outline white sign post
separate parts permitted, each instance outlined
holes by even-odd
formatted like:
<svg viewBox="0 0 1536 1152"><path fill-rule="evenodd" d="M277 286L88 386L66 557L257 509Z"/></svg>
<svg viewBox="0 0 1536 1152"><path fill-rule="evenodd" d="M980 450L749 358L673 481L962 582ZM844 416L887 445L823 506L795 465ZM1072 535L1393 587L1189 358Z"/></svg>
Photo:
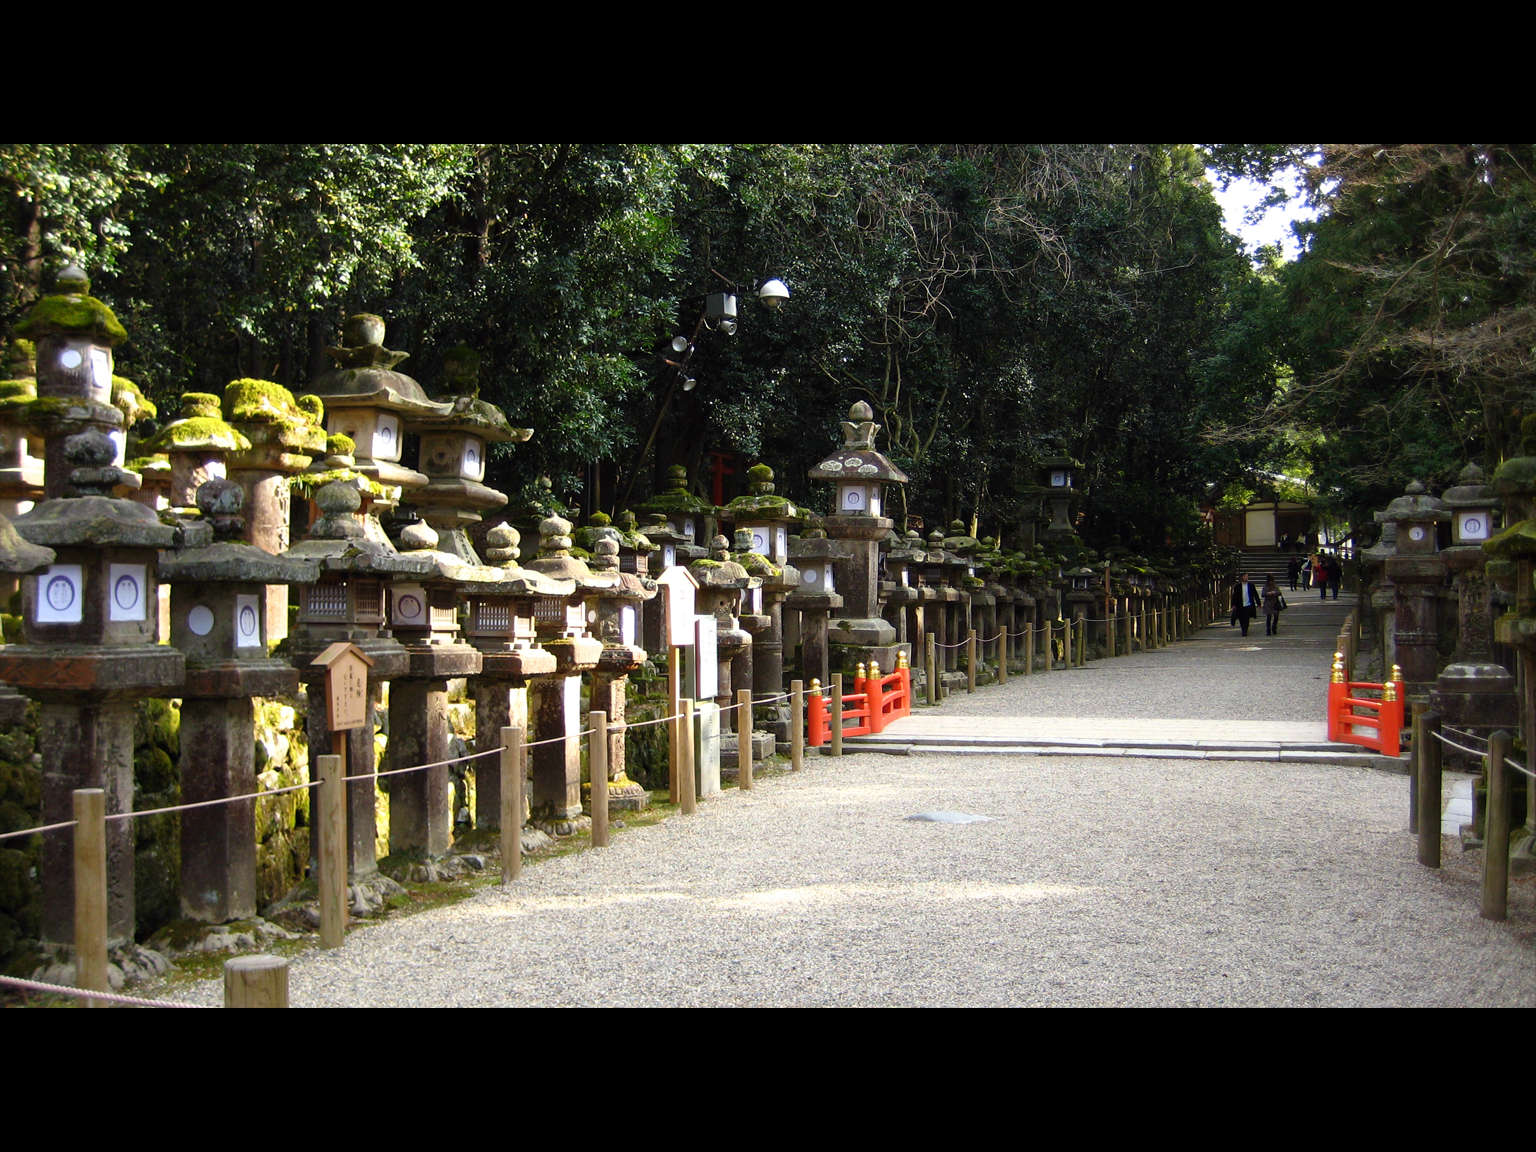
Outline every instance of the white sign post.
<svg viewBox="0 0 1536 1152"><path fill-rule="evenodd" d="M696 580L686 568L675 566L664 570L657 580L665 599L668 658L669 715L672 737L669 741L669 792L672 803L681 803L680 774L682 765L679 753L684 734L681 730L681 648L693 646L695 636L695 597L698 585Z"/></svg>

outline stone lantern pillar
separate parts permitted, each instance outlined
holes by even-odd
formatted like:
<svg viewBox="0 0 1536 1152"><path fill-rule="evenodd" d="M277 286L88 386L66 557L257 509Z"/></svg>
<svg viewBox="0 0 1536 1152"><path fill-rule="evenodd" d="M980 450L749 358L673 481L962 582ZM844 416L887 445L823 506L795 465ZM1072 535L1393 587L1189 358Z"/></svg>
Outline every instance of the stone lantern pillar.
<svg viewBox="0 0 1536 1152"><path fill-rule="evenodd" d="M637 508L641 512L649 515L662 514L673 532L683 537L687 548L680 544L677 563L685 563L694 559L707 557L709 550L701 545L710 538L716 510L713 505L687 491L687 471L682 465L670 466L662 491Z"/></svg>
<svg viewBox="0 0 1536 1152"><path fill-rule="evenodd" d="M300 679L288 662L268 657L266 598L269 585L310 584L319 579L317 566L273 555L242 542L244 490L235 482L214 478L200 485L194 497L217 542L210 546L165 552L160 561L160 577L171 585L171 643L186 656L187 676L181 693L180 764L182 802L195 803L255 793L253 697L294 695ZM186 918L219 924L256 915L256 823L254 801L240 801L181 813L181 911Z"/></svg>
<svg viewBox="0 0 1536 1152"><path fill-rule="evenodd" d="M1451 517L1439 500L1426 494L1423 485L1416 480L1408 485L1405 495L1391 502L1381 518L1397 525L1397 555L1386 560L1387 573L1396 587L1395 640L1398 659L1406 682L1407 699L1427 699L1438 670L1438 627L1436 595L1445 581L1446 567L1438 552L1437 526Z"/></svg>
<svg viewBox="0 0 1536 1152"><path fill-rule="evenodd" d="M898 643L910 644L914 651L921 655L922 615L920 581L916 568L923 556L920 537L913 531L909 531L884 554L885 580L881 588L888 618L896 629Z"/></svg>
<svg viewBox="0 0 1536 1152"><path fill-rule="evenodd" d="M710 558L693 561L688 567L697 582L696 602L698 614L713 616L717 623L718 676L716 701L722 709L734 702L734 688L751 686L750 670L742 683L733 681L733 662L745 651L749 651L753 637L739 626L740 601L743 591L761 583L749 575L745 567L731 559L727 540L721 535L714 538ZM723 730L734 730L741 717L730 712L731 721L723 721Z"/></svg>
<svg viewBox="0 0 1536 1152"><path fill-rule="evenodd" d="M638 529L636 516L633 512L626 510L619 513L614 523L618 533L620 572L645 577L651 576L651 554L656 550L653 542Z"/></svg>
<svg viewBox="0 0 1536 1152"><path fill-rule="evenodd" d="M363 498L354 483L338 479L321 485L313 499L320 514L305 538L286 552L286 557L318 566L318 580L297 589L298 617L284 650L308 689L307 725L311 780L319 777L317 757L331 753L334 740L329 730L323 668L314 667L312 660L333 642L345 640L356 644L373 662L368 671L369 694L376 702L383 684L410 671L410 654L388 629L385 602L387 581L393 577L426 577L433 567L429 559L402 555L373 538L383 533L376 523L371 531L358 521ZM347 786L349 872L360 885L377 875L375 781L361 778ZM348 775L356 776L375 767L374 727L370 724L345 733Z"/></svg>
<svg viewBox="0 0 1536 1152"><path fill-rule="evenodd" d="M303 392L303 396L316 396L324 405L327 433L349 437L355 444L353 470L383 488L372 497L375 510L391 508L401 500L401 493L428 487L430 477L400 465L407 422L446 418L453 414L454 404L430 401L419 383L394 367L409 355L383 348L384 322L379 317L362 313L348 318L343 329L344 346L325 349L336 365L316 378ZM362 521L368 538L388 551L394 551L375 514Z"/></svg>
<svg viewBox="0 0 1536 1152"><path fill-rule="evenodd" d="M643 666L649 656L638 644L640 605L656 596L657 586L652 579L620 570L620 545L615 539L606 538L595 541L595 558L591 565L596 576L616 576L617 584L599 594L588 611L589 622L603 646L596 668L590 674L590 709L605 711L611 724L623 726L626 716L628 675ZM626 775L626 739L622 730L608 734L609 806L617 810L642 810L650 805L649 793Z"/></svg>
<svg viewBox="0 0 1536 1152"><path fill-rule="evenodd" d="M800 668L805 679L819 679L824 686L830 682L828 635L829 630L828 617L830 612L842 607L844 602L835 587L835 563L848 555L842 543L827 539L824 529L812 528L805 531L800 539L790 541L790 557L800 575L800 586L786 597L784 606L800 614Z"/></svg>
<svg viewBox="0 0 1536 1152"><path fill-rule="evenodd" d="M170 465L170 507L190 510L195 507L197 490L208 480L226 478L225 456L228 452L249 450L251 442L223 420L220 398L211 394L187 393L182 396L180 416L143 444L143 450L150 453L166 452Z"/></svg>
<svg viewBox="0 0 1536 1152"><path fill-rule="evenodd" d="M603 643L587 635L584 601L619 584L615 576L595 577L586 564L571 556L570 522L560 517L548 517L540 523L541 544L538 557L526 567L554 580L573 582L574 592L568 596L541 600L537 606L537 633L543 648L556 658L555 675L532 680L529 699L534 741L559 740L532 748L530 806L534 823L553 835L570 835L582 819L580 737L584 717L580 707L580 676L598 666Z"/></svg>
<svg viewBox="0 0 1536 1152"><path fill-rule="evenodd" d="M482 672L472 683L476 712L476 752L485 752L500 746L500 729L514 724L529 728L528 684L535 678L553 676L557 669L556 657L539 646L536 620L538 602L566 602L575 591L574 579L553 579L518 566L520 536L514 528L504 522L485 534L486 559L502 571L499 585L480 585L470 592L469 640L482 654ZM480 830L500 828L500 775L494 759L488 757L476 761L476 827Z"/></svg>
<svg viewBox="0 0 1536 1152"><path fill-rule="evenodd" d="M879 426L872 421L873 409L862 401L850 407L848 418L840 424L845 443L809 472L809 478L836 484L835 512L822 520L828 536L843 545L848 558L839 564L838 584L844 603L828 641L842 653L841 662L845 667L874 662L887 669L895 667L898 655L910 655L910 647L896 644L896 630L879 615L879 542L893 529L893 522L883 515L883 485L907 483L907 476L874 447Z"/></svg>
<svg viewBox="0 0 1536 1152"><path fill-rule="evenodd" d="M1457 663L1482 664L1492 660L1493 628L1493 590L1486 575L1487 557L1482 546L1500 530L1502 517L1501 502L1488 491L1482 469L1471 462L1462 472L1457 485L1447 490L1440 499L1451 516L1452 546L1442 550L1441 555L1449 571L1455 574L1458 593L1458 628Z"/></svg>
<svg viewBox="0 0 1536 1152"><path fill-rule="evenodd" d="M418 522L407 525L398 536L399 555L427 562L427 571L419 577L397 576L388 585L390 630L407 651L408 669L392 678L389 703L388 769L431 763L439 766L390 779L390 853L442 857L451 846L450 774L448 764L450 736L447 697L447 680L479 675L483 663L480 651L459 639L458 601L463 595L500 586L502 570L464 562L456 555L436 550L438 535L430 526Z"/></svg>
<svg viewBox="0 0 1536 1152"><path fill-rule="evenodd" d="M108 308L88 295L89 283L77 268L60 275L57 293L38 302L15 332L37 342L37 399L22 407L20 422L45 437L44 491L50 496L16 520L16 531L27 543L55 551L54 562L40 573L24 577L22 591L25 644L0 648L0 678L42 703L37 744L42 757L44 823L71 820L74 788L103 787L109 815L131 811L133 794L134 700L167 693L182 683L186 664L180 651L159 644L156 565L159 549L209 538L207 528L182 530L161 524L150 509L106 495L118 484L135 485L138 477L113 465L123 416L112 404L112 348L126 336ZM41 874L43 939L56 945L73 942L72 836L68 829L45 834ZM107 825L109 937L117 943L132 943L135 925L133 822L119 819Z"/></svg>
<svg viewBox="0 0 1536 1152"><path fill-rule="evenodd" d="M1087 643L1088 627L1077 622L1089 620L1091 607L1101 599L1101 593L1094 587L1096 574L1092 568L1081 566L1070 570L1067 574L1071 582L1071 590L1065 594L1074 628L1073 637L1074 653L1079 643Z"/></svg>
<svg viewBox="0 0 1536 1152"><path fill-rule="evenodd" d="M324 406L312 396L300 403L287 389L268 381L241 378L225 386L221 413L251 447L229 453L224 460L229 479L241 486L245 494L245 541L274 555L290 548L291 496L289 477L308 469L317 457L325 456ZM268 588L266 632L269 642L280 641L288 635L289 586L276 583Z"/></svg>

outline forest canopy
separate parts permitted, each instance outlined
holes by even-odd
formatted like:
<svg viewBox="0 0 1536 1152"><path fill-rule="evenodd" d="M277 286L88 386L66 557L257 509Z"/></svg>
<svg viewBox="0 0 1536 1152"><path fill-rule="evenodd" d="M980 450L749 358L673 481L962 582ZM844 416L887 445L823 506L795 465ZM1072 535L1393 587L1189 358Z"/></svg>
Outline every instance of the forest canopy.
<svg viewBox="0 0 1536 1152"><path fill-rule="evenodd" d="M1006 537L1030 511L1039 460L1063 453L1082 461L1083 535L1156 551L1200 540L1199 508L1226 496L1303 494L1344 518L1363 520L1413 476L1443 486L1468 458L1498 463L1529 404L1533 309L1531 148L1524 145L0 145L2 318L7 335L66 263L79 262L128 332L117 366L169 414L183 391L218 392L233 378L269 379L297 389L319 372L347 314L371 311L388 321L387 345L410 354L402 368L433 390L450 351L466 344L480 354L480 394L537 435L496 455L489 481L515 495L546 474L568 505L612 511L646 497L669 466L682 464L699 492L712 451L774 467L780 492L818 509L827 498L805 479L855 400L874 406L883 448L912 481L892 509L938 525L960 517ZM1298 260L1248 250L1224 227L1211 182L1300 171L1318 211ZM706 295L739 296L737 332L701 323ZM761 308L755 289L772 277L790 286L784 308ZM681 334L694 348L680 370L669 343Z"/></svg>

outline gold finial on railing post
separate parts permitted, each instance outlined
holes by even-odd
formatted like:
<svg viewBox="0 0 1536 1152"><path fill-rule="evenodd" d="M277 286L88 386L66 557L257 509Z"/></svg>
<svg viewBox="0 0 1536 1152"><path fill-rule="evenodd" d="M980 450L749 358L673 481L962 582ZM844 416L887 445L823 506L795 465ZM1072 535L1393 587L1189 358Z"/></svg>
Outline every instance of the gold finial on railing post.
<svg viewBox="0 0 1536 1152"><path fill-rule="evenodd" d="M1393 702L1397 700L1397 693L1395 685L1395 681L1389 680L1383 686L1382 702Z"/></svg>
<svg viewBox="0 0 1536 1152"><path fill-rule="evenodd" d="M898 669L905 669L910 667L910 662L906 651L902 650L898 655L897 666Z"/></svg>
<svg viewBox="0 0 1536 1152"><path fill-rule="evenodd" d="M821 695L821 683L819 678L812 678L810 688L810 692L812 695L819 696Z"/></svg>
<svg viewBox="0 0 1536 1152"><path fill-rule="evenodd" d="M1401 667L1397 664L1393 664L1391 671L1391 680L1395 682L1403 682L1404 679Z"/></svg>
<svg viewBox="0 0 1536 1152"><path fill-rule="evenodd" d="M1336 652L1334 658L1332 669L1331 682L1336 683L1345 683L1346 679L1342 652Z"/></svg>
<svg viewBox="0 0 1536 1152"><path fill-rule="evenodd" d="M857 664L855 676L856 681L862 681L867 678L866 667L862 661Z"/></svg>

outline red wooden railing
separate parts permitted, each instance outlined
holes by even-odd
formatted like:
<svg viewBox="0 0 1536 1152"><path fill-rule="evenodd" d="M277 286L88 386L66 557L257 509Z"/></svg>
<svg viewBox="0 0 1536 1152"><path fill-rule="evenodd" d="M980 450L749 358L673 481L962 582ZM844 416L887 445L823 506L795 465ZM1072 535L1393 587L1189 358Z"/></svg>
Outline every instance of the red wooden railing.
<svg viewBox="0 0 1536 1152"><path fill-rule="evenodd" d="M1394 664L1391 679L1385 683L1353 682L1346 680L1342 653L1336 653L1328 694L1327 715L1327 737L1329 741L1360 745L1393 757L1400 755L1404 707L1401 669ZM1356 695L1361 691L1379 691L1382 697L1374 699Z"/></svg>
<svg viewBox="0 0 1536 1152"><path fill-rule="evenodd" d="M844 737L878 733L892 721L911 713L911 674L905 656L901 656L897 670L887 675L869 675L861 663L853 679L854 692L842 695ZM807 697L807 743L812 746L822 746L831 739L831 710L828 698L823 695L818 681L813 680L811 692Z"/></svg>

